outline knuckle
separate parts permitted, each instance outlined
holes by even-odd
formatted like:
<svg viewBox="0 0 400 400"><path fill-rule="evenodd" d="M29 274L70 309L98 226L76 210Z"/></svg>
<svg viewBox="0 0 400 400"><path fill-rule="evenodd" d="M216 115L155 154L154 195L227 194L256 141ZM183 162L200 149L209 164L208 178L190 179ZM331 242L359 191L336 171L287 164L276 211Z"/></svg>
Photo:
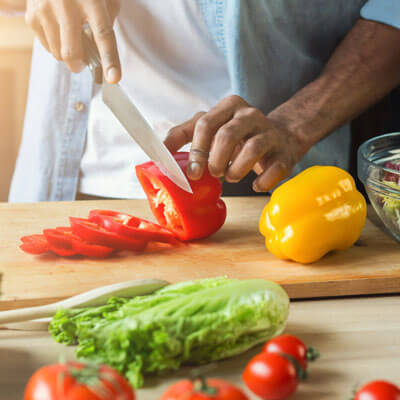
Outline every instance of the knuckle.
<svg viewBox="0 0 400 400"><path fill-rule="evenodd" d="M264 141L258 138L252 138L248 140L245 146L246 148L246 152L251 155L255 155L262 154L264 151Z"/></svg>
<svg viewBox="0 0 400 400"><path fill-rule="evenodd" d="M27 25L33 28L35 25L36 27L37 21L36 16L34 14L30 12L26 12L25 15L25 21Z"/></svg>
<svg viewBox="0 0 400 400"><path fill-rule="evenodd" d="M233 94L233 95L228 96L227 99L231 104L241 104L245 103L243 99L243 98L238 95Z"/></svg>
<svg viewBox="0 0 400 400"><path fill-rule="evenodd" d="M203 115L203 116L200 117L196 123L196 128L200 130L208 130L210 126L210 121L208 117Z"/></svg>
<svg viewBox="0 0 400 400"><path fill-rule="evenodd" d="M238 112L238 117L240 118L244 118L257 119L263 116L262 112L256 108L254 107L246 107Z"/></svg>
<svg viewBox="0 0 400 400"><path fill-rule="evenodd" d="M216 137L216 141L222 145L223 146L224 146L230 143L234 140L234 134L232 130L228 128L222 128L217 132Z"/></svg>
<svg viewBox="0 0 400 400"><path fill-rule="evenodd" d="M46 1L42 1L38 4L36 5L35 14L42 16L46 16L49 15L50 11L50 6L48 2Z"/></svg>
<svg viewBox="0 0 400 400"><path fill-rule="evenodd" d="M250 107L248 108L247 109L247 115L251 117L259 117L263 115L261 111L258 109L254 107Z"/></svg>
<svg viewBox="0 0 400 400"><path fill-rule="evenodd" d="M205 111L201 111L196 113L195 113L193 117L192 118L192 119L196 119L196 120L200 118L201 117L207 113Z"/></svg>
<svg viewBox="0 0 400 400"><path fill-rule="evenodd" d="M100 39L107 39L111 37L113 37L114 33L112 26L106 23L100 23L102 24L97 24L94 28L94 34Z"/></svg>

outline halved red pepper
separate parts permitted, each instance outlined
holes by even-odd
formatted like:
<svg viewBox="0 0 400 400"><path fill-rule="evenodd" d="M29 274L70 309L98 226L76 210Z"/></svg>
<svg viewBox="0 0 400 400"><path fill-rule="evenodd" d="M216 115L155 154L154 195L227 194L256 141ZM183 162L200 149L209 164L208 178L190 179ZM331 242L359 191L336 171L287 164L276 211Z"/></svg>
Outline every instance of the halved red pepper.
<svg viewBox="0 0 400 400"><path fill-rule="evenodd" d="M140 240L149 241L172 243L176 241L175 235L172 231L152 222L127 214L109 210L91 210L89 216L89 220L100 225L108 231L127 236Z"/></svg>
<svg viewBox="0 0 400 400"><path fill-rule="evenodd" d="M220 198L222 191L222 186L220 180L211 176L207 169L200 180L190 182L192 188L193 194L188 193L176 185L166 176L161 171L152 161L136 166L136 173L149 201L150 206L153 213L160 225L164 226L171 230L182 240L192 240L206 237L214 233L221 228L226 218L226 207L224 202ZM183 152L173 154L175 158L182 169L185 173L188 163L188 153Z"/></svg>
<svg viewBox="0 0 400 400"><path fill-rule="evenodd" d="M70 217L70 223L73 233L85 241L120 250L125 250L142 251L146 246L146 242L143 240L139 240L112 232L110 232L96 223L92 222L87 219Z"/></svg>

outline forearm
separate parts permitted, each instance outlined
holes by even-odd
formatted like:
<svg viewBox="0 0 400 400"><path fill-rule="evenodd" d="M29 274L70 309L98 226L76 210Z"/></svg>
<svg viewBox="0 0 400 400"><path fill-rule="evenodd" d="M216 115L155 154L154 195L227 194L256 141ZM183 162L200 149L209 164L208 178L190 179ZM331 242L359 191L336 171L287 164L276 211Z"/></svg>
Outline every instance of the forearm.
<svg viewBox="0 0 400 400"><path fill-rule="evenodd" d="M25 11L26 5L26 0L0 0L0 11L8 13L23 12Z"/></svg>
<svg viewBox="0 0 400 400"><path fill-rule="evenodd" d="M297 134L305 144L309 148L337 128L353 119L363 111L378 101L394 88L400 84L400 30L379 23L363 20L359 20L352 30L338 47L328 62L320 76L297 93L293 97L270 113L269 117Z"/></svg>

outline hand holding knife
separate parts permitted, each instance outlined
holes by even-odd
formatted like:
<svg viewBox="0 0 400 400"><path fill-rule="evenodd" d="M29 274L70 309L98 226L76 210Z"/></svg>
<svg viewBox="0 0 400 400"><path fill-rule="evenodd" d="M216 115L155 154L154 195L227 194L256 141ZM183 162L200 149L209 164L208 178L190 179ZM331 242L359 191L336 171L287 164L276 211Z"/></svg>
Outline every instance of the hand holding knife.
<svg viewBox="0 0 400 400"><path fill-rule="evenodd" d="M89 28L85 28L83 32L83 41L87 56L87 60L89 68L96 83L102 84L102 99L129 134L147 155L150 159L156 163L164 174L179 187L188 192L193 193L190 185L185 175L172 155L153 130L149 124L123 90L119 84L109 84L103 79L100 59L97 48L93 40Z"/></svg>

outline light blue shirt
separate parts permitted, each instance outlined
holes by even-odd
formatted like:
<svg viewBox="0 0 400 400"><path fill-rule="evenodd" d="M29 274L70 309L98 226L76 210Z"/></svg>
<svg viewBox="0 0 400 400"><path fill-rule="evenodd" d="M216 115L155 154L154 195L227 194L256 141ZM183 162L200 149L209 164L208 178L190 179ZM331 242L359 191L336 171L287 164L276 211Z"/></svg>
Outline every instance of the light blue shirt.
<svg viewBox="0 0 400 400"><path fill-rule="evenodd" d="M212 37L225 56L229 73L232 92L245 98L249 103L267 113L286 100L319 75L333 51L358 19L362 8L361 15L366 18L400 27L400 0L337 0L333 1L319 0L197 0ZM11 188L9 200L15 202L75 200L79 176L80 161L83 153L87 128L89 108L93 92L92 79L87 69L79 74L71 74L63 64L53 59L39 43L35 41L32 63L31 76L23 137ZM344 126L314 146L297 166L295 172L315 164L328 164L348 168L350 137L349 126Z"/></svg>

